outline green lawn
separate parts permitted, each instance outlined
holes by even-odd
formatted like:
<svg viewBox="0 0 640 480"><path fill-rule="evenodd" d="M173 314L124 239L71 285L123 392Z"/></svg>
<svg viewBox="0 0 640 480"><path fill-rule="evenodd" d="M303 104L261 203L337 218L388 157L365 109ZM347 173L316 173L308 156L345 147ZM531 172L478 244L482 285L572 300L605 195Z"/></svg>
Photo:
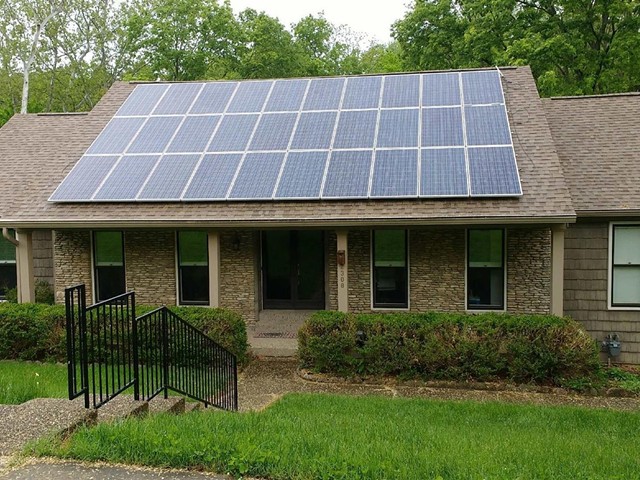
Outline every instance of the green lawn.
<svg viewBox="0 0 640 480"><path fill-rule="evenodd" d="M0 365L0 404L19 404L34 398L53 397L67 397L67 365L43 363L1 360Z"/></svg>
<svg viewBox="0 0 640 480"><path fill-rule="evenodd" d="M419 399L391 399L379 397L349 397L292 393L264 411L252 413L202 412L179 416L165 415L82 429L61 444L44 440L34 447L36 454L157 466L186 467L279 479L462 479L624 479L637 478L640 471L640 412L628 413L565 407L528 406L497 403L450 402Z"/></svg>

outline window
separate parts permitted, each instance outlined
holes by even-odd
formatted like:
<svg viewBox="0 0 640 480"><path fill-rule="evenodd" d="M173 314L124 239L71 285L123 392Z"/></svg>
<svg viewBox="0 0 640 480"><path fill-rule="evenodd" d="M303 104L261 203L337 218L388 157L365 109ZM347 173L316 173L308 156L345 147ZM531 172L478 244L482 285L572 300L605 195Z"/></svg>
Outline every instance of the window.
<svg viewBox="0 0 640 480"><path fill-rule="evenodd" d="M467 287L467 309L503 310L505 306L504 301L504 281L505 277L504 260L504 231L500 229L479 229L475 230L468 230Z"/></svg>
<svg viewBox="0 0 640 480"><path fill-rule="evenodd" d="M95 289L96 301L102 301L124 293L126 289L124 259L123 240L123 236L122 232L105 231L94 232L93 242Z"/></svg>
<svg viewBox="0 0 640 480"><path fill-rule="evenodd" d="M611 290L611 307L640 307L640 225L620 224L613 224L612 229L612 243Z"/></svg>
<svg viewBox="0 0 640 480"><path fill-rule="evenodd" d="M206 232L194 232L180 231L178 237L179 300L180 304L205 305L209 305L209 280L208 257L208 238Z"/></svg>
<svg viewBox="0 0 640 480"><path fill-rule="evenodd" d="M7 291L16 288L17 284L16 257L16 247L2 236L0 236L0 300L4 300L6 297ZM15 236L14 232L10 229L10 233Z"/></svg>
<svg viewBox="0 0 640 480"><path fill-rule="evenodd" d="M373 308L408 308L408 280L407 257L407 236L405 230L382 230L373 232Z"/></svg>

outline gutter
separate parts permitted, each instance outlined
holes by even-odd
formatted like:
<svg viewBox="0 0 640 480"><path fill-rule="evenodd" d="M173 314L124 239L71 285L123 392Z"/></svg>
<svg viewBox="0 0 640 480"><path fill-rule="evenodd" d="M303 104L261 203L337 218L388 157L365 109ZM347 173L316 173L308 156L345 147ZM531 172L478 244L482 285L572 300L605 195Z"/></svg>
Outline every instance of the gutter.
<svg viewBox="0 0 640 480"><path fill-rule="evenodd" d="M103 228L163 228L172 227L201 229L206 228L269 228L314 227L330 228L335 227L409 226L456 226L505 224L524 225L557 224L576 223L576 215L562 215L547 217L471 217L398 218L359 218L327 219L309 218L266 220L250 219L246 220L180 219L151 220L144 218L125 220L107 219L103 220L91 219L65 220L55 221L49 219L20 221L12 220L0 220L0 224L6 223L18 228L29 229L80 229Z"/></svg>
<svg viewBox="0 0 640 480"><path fill-rule="evenodd" d="M18 248L19 245L19 241L17 240L9 234L9 230L7 227L3 227L2 230L2 236L8 241Z"/></svg>

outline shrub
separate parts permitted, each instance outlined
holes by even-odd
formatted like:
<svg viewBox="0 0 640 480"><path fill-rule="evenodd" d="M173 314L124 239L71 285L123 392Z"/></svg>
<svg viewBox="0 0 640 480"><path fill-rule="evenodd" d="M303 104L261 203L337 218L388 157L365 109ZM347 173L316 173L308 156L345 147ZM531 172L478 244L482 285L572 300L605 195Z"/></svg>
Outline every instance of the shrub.
<svg viewBox="0 0 640 480"><path fill-rule="evenodd" d="M65 362L66 358L65 310L63 305L19 304L5 302L0 304L0 359L9 359ZM240 315L227 309L215 309L200 307L169 307L178 315L207 334L215 341L236 355L240 365L246 365L248 344L245 323ZM136 315L142 315L156 307L136 306Z"/></svg>
<svg viewBox="0 0 640 480"><path fill-rule="evenodd" d="M567 378L588 377L599 371L600 367L596 344L578 323L570 319L547 315L467 314L433 312L418 314L401 313L385 314L347 314L339 312L318 312L310 317L300 329L298 353L302 366L318 371L344 376L365 375L389 375L430 379L478 380L483 381L496 379L562 385Z"/></svg>
<svg viewBox="0 0 640 480"><path fill-rule="evenodd" d="M41 304L52 305L55 303L55 295L52 287L46 280L37 280L35 283L35 303ZM5 293L5 302L17 304L18 300L17 288L7 289Z"/></svg>

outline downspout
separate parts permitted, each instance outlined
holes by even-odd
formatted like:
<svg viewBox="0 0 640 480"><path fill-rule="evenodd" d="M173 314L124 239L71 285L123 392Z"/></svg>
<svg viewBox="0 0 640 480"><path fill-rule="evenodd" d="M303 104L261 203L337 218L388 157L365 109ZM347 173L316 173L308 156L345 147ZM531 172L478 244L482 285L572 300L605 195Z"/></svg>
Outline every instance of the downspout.
<svg viewBox="0 0 640 480"><path fill-rule="evenodd" d="M19 245L19 241L9 234L9 230L7 227L3 227L2 230L2 234L4 238L15 246L18 247Z"/></svg>

